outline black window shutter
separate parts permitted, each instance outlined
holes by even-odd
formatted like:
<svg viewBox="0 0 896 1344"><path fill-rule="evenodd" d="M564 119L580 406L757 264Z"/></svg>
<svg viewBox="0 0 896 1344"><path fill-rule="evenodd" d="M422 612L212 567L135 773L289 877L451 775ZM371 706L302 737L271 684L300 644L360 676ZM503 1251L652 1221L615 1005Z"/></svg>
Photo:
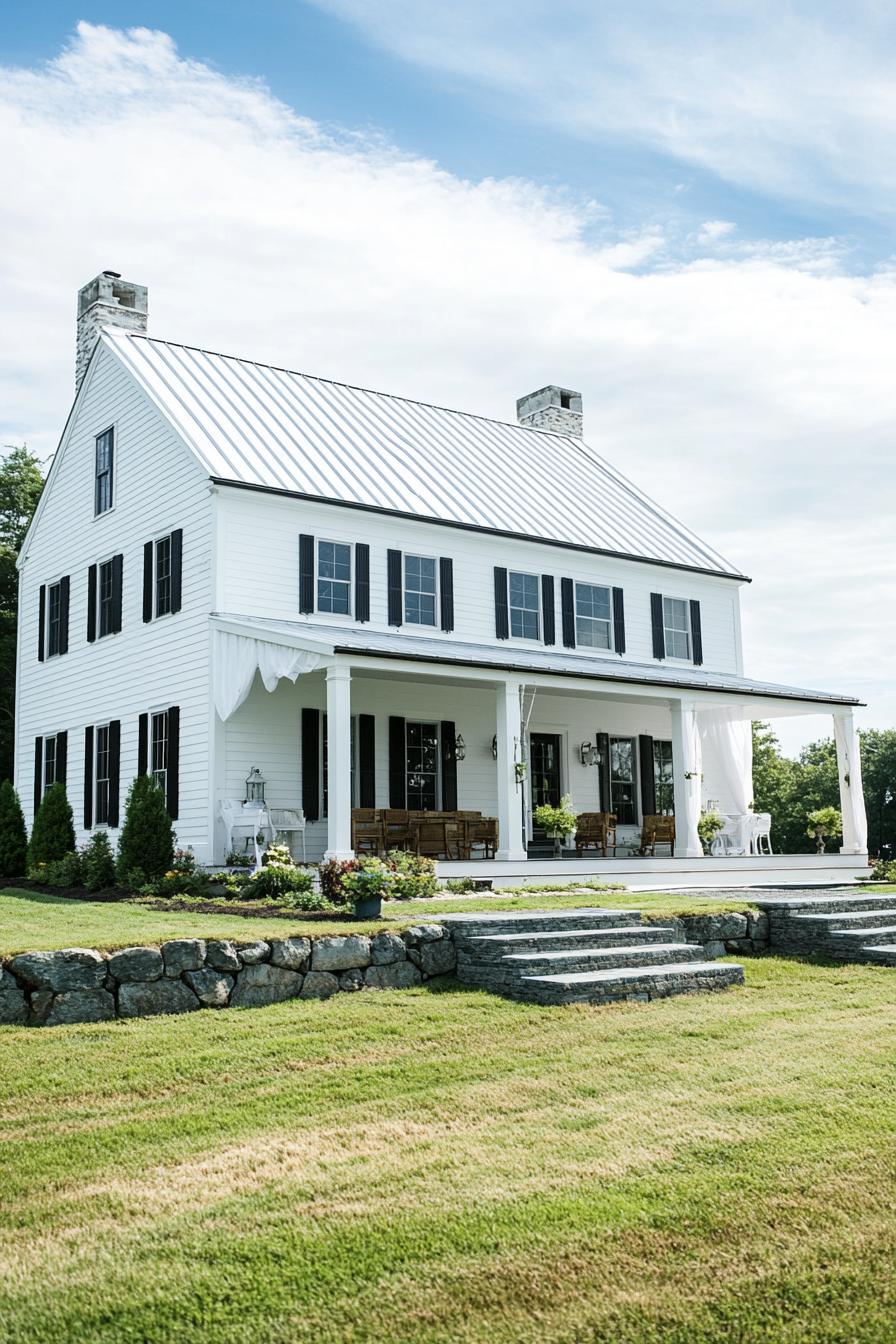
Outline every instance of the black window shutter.
<svg viewBox="0 0 896 1344"><path fill-rule="evenodd" d="M38 644L38 657L39 661L45 661L45 637L46 615L46 585L41 585L39 591L39 621Z"/></svg>
<svg viewBox="0 0 896 1344"><path fill-rule="evenodd" d="M302 753L301 761L302 805L306 821L315 822L320 819L320 710L312 708L302 708L301 713Z"/></svg>
<svg viewBox="0 0 896 1344"><path fill-rule="evenodd" d="M401 626L403 618L402 552L390 548L387 552L387 585L388 607L388 623L392 626Z"/></svg>
<svg viewBox="0 0 896 1344"><path fill-rule="evenodd" d="M35 815L41 802L43 789L43 737L35 737L34 766L34 785L33 798Z"/></svg>
<svg viewBox="0 0 896 1344"><path fill-rule="evenodd" d="M612 811L611 804L610 741L608 733L598 732L596 736L596 744L600 759L598 768L600 800L600 811L608 812Z"/></svg>
<svg viewBox="0 0 896 1344"><path fill-rule="evenodd" d="M561 606L563 643L566 648L576 648L576 636L574 590L573 581L569 578L561 578Z"/></svg>
<svg viewBox="0 0 896 1344"><path fill-rule="evenodd" d="M138 776L148 773L148 739L149 717L146 712L138 717L138 746L137 769Z"/></svg>
<svg viewBox="0 0 896 1344"><path fill-rule="evenodd" d="M355 546L355 619L360 622L368 622L370 618L370 549L368 544L358 543Z"/></svg>
<svg viewBox="0 0 896 1344"><path fill-rule="evenodd" d="M543 629L543 641L545 645L554 645L556 637L555 628L555 596L554 579L552 575L542 575L541 579L542 595Z"/></svg>
<svg viewBox="0 0 896 1344"><path fill-rule="evenodd" d="M315 573L314 550L314 536L306 534L301 534L299 540L299 609L301 613L310 614L314 612L315 606Z"/></svg>
<svg viewBox="0 0 896 1344"><path fill-rule="evenodd" d="M359 780L358 797L360 807L371 808L376 807L375 746L375 715L361 713L358 717L358 776Z"/></svg>
<svg viewBox="0 0 896 1344"><path fill-rule="evenodd" d="M663 599L661 594L652 593L650 598L651 604L651 619L653 650L653 658L665 659L665 646L663 608Z"/></svg>
<svg viewBox="0 0 896 1344"><path fill-rule="evenodd" d="M143 573L143 607L142 616L144 624L149 622L153 619L154 604L153 600L154 594L154 542L150 541L144 544Z"/></svg>
<svg viewBox="0 0 896 1344"><path fill-rule="evenodd" d="M64 788L67 790L67 730L56 734L56 779L62 783Z"/></svg>
<svg viewBox="0 0 896 1344"><path fill-rule="evenodd" d="M503 567L494 567L495 625L497 639L509 639L508 576L508 570Z"/></svg>
<svg viewBox="0 0 896 1344"><path fill-rule="evenodd" d="M657 810L655 780L654 751L654 740L652 736L641 734L639 738L639 773L640 777L642 816L655 815Z"/></svg>
<svg viewBox="0 0 896 1344"><path fill-rule="evenodd" d="M112 720L108 726L109 758L109 787L108 826L117 827L119 823L120 763L120 720Z"/></svg>
<svg viewBox="0 0 896 1344"><path fill-rule="evenodd" d="M123 576L123 555L119 554L112 558L112 624L111 629L114 634L122 630L122 598Z"/></svg>
<svg viewBox="0 0 896 1344"><path fill-rule="evenodd" d="M441 557L439 561L440 607L441 629L446 632L452 632L454 628L454 599L453 576L453 560L449 557Z"/></svg>
<svg viewBox="0 0 896 1344"><path fill-rule="evenodd" d="M690 604L690 612L693 660L695 665L703 665L703 646L700 601L691 599Z"/></svg>
<svg viewBox="0 0 896 1344"><path fill-rule="evenodd" d="M97 565L89 566L88 573L87 596L87 642L94 642L96 638L96 621L97 613L96 609L97 587Z"/></svg>
<svg viewBox="0 0 896 1344"><path fill-rule="evenodd" d="M442 809L446 811L456 811L458 806L456 740L456 730L454 721L441 721Z"/></svg>
<svg viewBox="0 0 896 1344"><path fill-rule="evenodd" d="M59 653L64 654L68 652L69 617L70 595L70 576L65 576L60 580Z"/></svg>
<svg viewBox="0 0 896 1344"><path fill-rule="evenodd" d="M183 529L176 529L171 533L170 546L171 582L171 613L180 612L182 603L182 565Z"/></svg>
<svg viewBox="0 0 896 1344"><path fill-rule="evenodd" d="M625 633L624 598L622 588L614 587L612 591L614 638L614 647L617 654L621 655L625 653L626 646Z"/></svg>
<svg viewBox="0 0 896 1344"><path fill-rule="evenodd" d="M91 830L93 823L93 775L94 753L94 727L88 725L85 729L84 750L84 774L83 811L84 829Z"/></svg>
<svg viewBox="0 0 896 1344"><path fill-rule="evenodd" d="M179 812L179 756L180 734L180 711L178 706L170 706L168 710L168 756L167 779L167 806L169 814L172 820L176 820Z"/></svg>
<svg viewBox="0 0 896 1344"><path fill-rule="evenodd" d="M389 722L389 807L396 809L406 809L406 737L405 718L390 715Z"/></svg>

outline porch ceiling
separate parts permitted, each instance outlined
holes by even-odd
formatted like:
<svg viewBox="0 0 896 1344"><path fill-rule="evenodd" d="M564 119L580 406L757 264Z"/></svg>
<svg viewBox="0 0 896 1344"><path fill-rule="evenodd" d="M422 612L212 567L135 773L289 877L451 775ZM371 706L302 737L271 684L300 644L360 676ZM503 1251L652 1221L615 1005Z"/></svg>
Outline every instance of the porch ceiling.
<svg viewBox="0 0 896 1344"><path fill-rule="evenodd" d="M414 678L414 666L426 665L432 674L440 667L446 679L459 676L467 682L475 668L484 673L509 672L522 677L561 678L570 683L561 689L567 694L594 694L598 688L585 689L581 682L603 682L605 693L612 682L615 698L624 698L626 686L635 692L633 698L644 699L635 688L648 687L656 692L685 690L709 695L709 702L740 709L744 718L808 714L843 709L861 704L856 698L770 683L697 668L630 663L616 658L603 658L554 648L543 650L508 646L502 648L459 641L450 636L423 636L363 629L346 625L327 626L314 621L287 621L244 614L212 613L213 625L261 639L316 651L325 657L344 656L374 660L387 660L389 678ZM371 676L378 670L370 666Z"/></svg>

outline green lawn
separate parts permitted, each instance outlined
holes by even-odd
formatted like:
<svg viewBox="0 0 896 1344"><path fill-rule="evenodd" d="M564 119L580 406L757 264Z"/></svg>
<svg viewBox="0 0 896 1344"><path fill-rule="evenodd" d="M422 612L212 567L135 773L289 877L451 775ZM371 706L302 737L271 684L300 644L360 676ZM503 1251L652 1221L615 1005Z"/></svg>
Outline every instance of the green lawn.
<svg viewBox="0 0 896 1344"><path fill-rule="evenodd" d="M455 987L338 996L328 1001L41 1030L0 1028L0 1337L4 1344L165 1344L185 1338L215 1344L639 1344L879 1344L896 1339L896 1222L892 1194L896 1177L896 972L883 968L764 959L747 960L747 987L727 993L608 1008L538 1009Z"/></svg>
<svg viewBox="0 0 896 1344"><path fill-rule="evenodd" d="M0 893L0 956L24 950L44 950L72 946L111 948L146 942L155 943L177 937L252 938L342 932L371 932L385 925L344 918L323 921L303 919L301 914L284 918L243 917L237 914L214 915L151 909L135 903L75 901L65 897L9 889ZM748 909L748 902L671 895L591 892L585 895L565 892L557 895L538 893L529 896L450 898L392 903L386 907L386 917L391 927L400 927L452 911L572 908L590 905L640 909L649 914L685 913L703 909Z"/></svg>

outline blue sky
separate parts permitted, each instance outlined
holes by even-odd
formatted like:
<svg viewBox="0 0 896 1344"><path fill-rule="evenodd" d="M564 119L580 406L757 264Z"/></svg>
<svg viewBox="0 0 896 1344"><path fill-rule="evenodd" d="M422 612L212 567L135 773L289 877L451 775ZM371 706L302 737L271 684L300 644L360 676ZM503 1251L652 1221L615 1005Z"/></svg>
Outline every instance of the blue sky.
<svg viewBox="0 0 896 1344"><path fill-rule="evenodd" d="M896 309L896 12L874 0L858 0L846 10L829 0L602 0L325 0L266 3L11 3L0 31L0 141L8 190L0 199L0 443L27 442L49 458L70 404L74 294L104 267L149 286L152 333L507 419L519 395L552 381L583 391L587 440L756 581L743 595L747 674L863 696L865 724L896 724L893 550ZM789 747L829 731L829 721L781 721Z"/></svg>

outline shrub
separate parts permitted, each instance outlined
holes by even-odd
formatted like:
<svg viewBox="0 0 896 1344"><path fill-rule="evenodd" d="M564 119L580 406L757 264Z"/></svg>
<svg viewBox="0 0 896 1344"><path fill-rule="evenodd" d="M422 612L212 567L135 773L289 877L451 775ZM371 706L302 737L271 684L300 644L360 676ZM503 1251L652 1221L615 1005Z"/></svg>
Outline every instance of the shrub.
<svg viewBox="0 0 896 1344"><path fill-rule="evenodd" d="M27 836L24 818L19 798L11 782L7 780L0 784L0 875L12 878L24 876L27 864Z"/></svg>
<svg viewBox="0 0 896 1344"><path fill-rule="evenodd" d="M264 856L261 869L251 876L245 885L244 892L249 899L264 899L281 900L289 894L310 893L313 886L313 879L310 871L296 867L287 846L272 846Z"/></svg>
<svg viewBox="0 0 896 1344"><path fill-rule="evenodd" d="M465 878L448 879L447 884L447 888L450 893L457 895L462 895L471 893L475 891L475 880L466 876Z"/></svg>
<svg viewBox="0 0 896 1344"><path fill-rule="evenodd" d="M320 864L318 868L318 873L321 891L325 898L333 904L346 903L347 897L344 888L345 878L351 873L357 871L361 863L358 859L344 860L330 859Z"/></svg>
<svg viewBox="0 0 896 1344"><path fill-rule="evenodd" d="M155 880L139 884L140 894L163 899L170 899L184 897L208 897L208 880L204 873L178 871L172 868Z"/></svg>
<svg viewBox="0 0 896 1344"><path fill-rule="evenodd" d="M50 861L31 871L43 882L51 886L61 888L73 888L80 887L82 883L82 863L81 856L77 851L73 850L60 858Z"/></svg>
<svg viewBox="0 0 896 1344"><path fill-rule="evenodd" d="M884 881L890 883L896 883L896 860L886 860L879 858L876 861L869 874L869 880L873 880Z"/></svg>
<svg viewBox="0 0 896 1344"><path fill-rule="evenodd" d="M722 816L716 809L701 812L697 825L698 835L705 849L709 849L717 835L724 829L725 822Z"/></svg>
<svg viewBox="0 0 896 1344"><path fill-rule="evenodd" d="M88 891L98 891L115 886L116 874L115 859L106 831L100 830L93 834L81 857L81 876L83 884Z"/></svg>
<svg viewBox="0 0 896 1344"><path fill-rule="evenodd" d="M183 849L179 848L174 851L171 867L173 871L180 873L194 873L196 869L196 859L192 849L188 847Z"/></svg>
<svg viewBox="0 0 896 1344"><path fill-rule="evenodd" d="M128 793L125 809L125 817L119 842L117 865L118 878L123 884L136 885L156 881L173 868L174 852L174 834L163 794L151 776L142 774L133 780Z"/></svg>
<svg viewBox="0 0 896 1344"><path fill-rule="evenodd" d="M32 867L40 863L48 863L61 859L75 850L75 838L72 810L61 782L57 782L49 787L42 798L35 817L28 849L28 864Z"/></svg>
<svg viewBox="0 0 896 1344"><path fill-rule="evenodd" d="M416 855L406 851L392 850L388 854L386 863L395 875L390 892L390 898L404 900L431 897L437 893L436 869L434 861L428 857Z"/></svg>

